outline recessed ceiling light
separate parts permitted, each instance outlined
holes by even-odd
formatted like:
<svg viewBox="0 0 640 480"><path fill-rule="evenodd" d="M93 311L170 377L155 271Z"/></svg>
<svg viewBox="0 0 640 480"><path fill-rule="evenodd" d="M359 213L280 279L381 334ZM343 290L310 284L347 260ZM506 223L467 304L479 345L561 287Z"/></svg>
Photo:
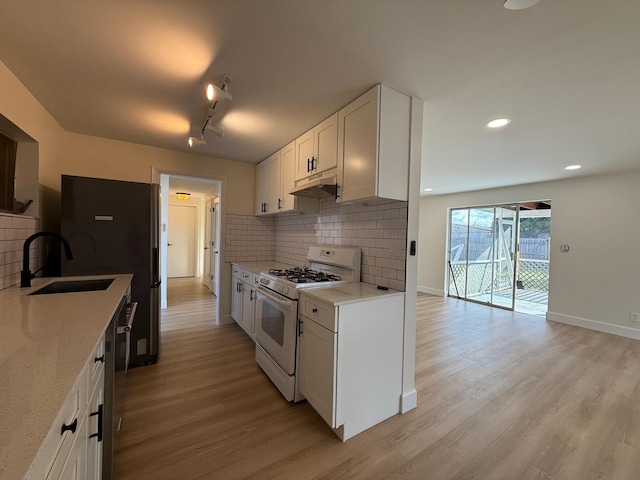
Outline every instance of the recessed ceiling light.
<svg viewBox="0 0 640 480"><path fill-rule="evenodd" d="M539 0L504 0L504 8L512 10L520 10L529 8L533 6L539 2Z"/></svg>
<svg viewBox="0 0 640 480"><path fill-rule="evenodd" d="M432 188L425 188L424 190L425 192L429 192L433 190Z"/></svg>
<svg viewBox="0 0 640 480"><path fill-rule="evenodd" d="M500 128L505 126L512 122L511 121L511 120L507 118L498 118L490 121L485 125L489 128Z"/></svg>
<svg viewBox="0 0 640 480"><path fill-rule="evenodd" d="M576 170L582 168L582 165L581 165L575 164L577 165L570 165L565 167L565 170Z"/></svg>

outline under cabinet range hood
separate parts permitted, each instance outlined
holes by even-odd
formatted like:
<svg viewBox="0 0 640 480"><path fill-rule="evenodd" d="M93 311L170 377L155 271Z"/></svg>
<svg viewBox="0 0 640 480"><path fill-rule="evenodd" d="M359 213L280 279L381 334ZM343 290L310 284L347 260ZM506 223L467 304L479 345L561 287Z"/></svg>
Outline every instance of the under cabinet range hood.
<svg viewBox="0 0 640 480"><path fill-rule="evenodd" d="M315 198L320 199L333 197L336 198L337 190L337 171L335 168L324 172L318 173L300 181L296 182L296 187L289 192L291 194L297 196Z"/></svg>

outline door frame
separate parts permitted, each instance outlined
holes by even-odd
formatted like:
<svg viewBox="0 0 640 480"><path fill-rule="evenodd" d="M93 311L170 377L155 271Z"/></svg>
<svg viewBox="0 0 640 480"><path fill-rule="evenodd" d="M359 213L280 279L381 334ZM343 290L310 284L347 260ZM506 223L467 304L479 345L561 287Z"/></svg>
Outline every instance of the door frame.
<svg viewBox="0 0 640 480"><path fill-rule="evenodd" d="M161 184L160 203L161 213L160 228L161 236L165 234L166 219L164 215L168 207L169 176L173 175L205 179L214 182L219 182L219 223L218 234L220 239L224 239L226 231L226 202L228 185L226 177L195 171L166 168L151 166L151 182ZM231 266L226 261L226 249L224 243L220 241L217 272L218 294L218 305L216 309L216 325L221 325L233 322L228 311L225 316L225 311L229 309L231 298ZM160 263L162 279L161 290L161 308L167 308L166 281L167 283L166 271L167 253L166 242L161 239L160 244Z"/></svg>

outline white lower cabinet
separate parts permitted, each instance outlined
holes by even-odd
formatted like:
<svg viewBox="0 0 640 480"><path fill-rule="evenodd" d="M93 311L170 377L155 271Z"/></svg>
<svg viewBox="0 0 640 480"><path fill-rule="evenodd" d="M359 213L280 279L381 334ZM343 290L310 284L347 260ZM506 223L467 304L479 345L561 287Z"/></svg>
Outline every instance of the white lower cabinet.
<svg viewBox="0 0 640 480"><path fill-rule="evenodd" d="M102 424L104 416L104 375L102 375L95 386L88 404L88 436L86 470L86 480L100 480L102 477L102 460L103 456L102 441L102 435L103 429Z"/></svg>
<svg viewBox="0 0 640 480"><path fill-rule="evenodd" d="M335 366L337 349L337 334L323 327L317 323L305 317L300 317L299 351L299 387L301 392L322 418L331 426L335 427L335 412L336 370Z"/></svg>
<svg viewBox="0 0 640 480"><path fill-rule="evenodd" d="M254 286L257 279L257 275L249 270L238 266L239 265L232 265L232 308L231 313L232 317L241 328L253 339L255 339L255 290Z"/></svg>
<svg viewBox="0 0 640 480"><path fill-rule="evenodd" d="M231 315L234 320L239 324L241 324L242 314L242 286L244 283L243 281L236 278L232 278L232 296Z"/></svg>
<svg viewBox="0 0 640 480"><path fill-rule="evenodd" d="M255 290L249 283L243 283L242 288L242 310L240 326L242 327L251 338L255 338L255 327L254 323L255 315Z"/></svg>
<svg viewBox="0 0 640 480"><path fill-rule="evenodd" d="M301 392L320 415L343 441L400 412L400 402L402 394L402 368L404 301L404 295L392 295L337 305L322 301L313 296L312 290L300 293L299 306L300 318L298 382Z"/></svg>
<svg viewBox="0 0 640 480"><path fill-rule="evenodd" d="M102 446L92 434L102 430L100 424L103 420L102 408L104 397L104 335L87 361L63 405L39 450L25 478L29 480L99 480L102 476Z"/></svg>

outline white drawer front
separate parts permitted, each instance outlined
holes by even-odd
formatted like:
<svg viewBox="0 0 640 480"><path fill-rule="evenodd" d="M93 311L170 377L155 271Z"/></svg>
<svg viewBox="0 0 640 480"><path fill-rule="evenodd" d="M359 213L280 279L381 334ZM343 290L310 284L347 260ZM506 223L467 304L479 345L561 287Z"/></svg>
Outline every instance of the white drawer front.
<svg viewBox="0 0 640 480"><path fill-rule="evenodd" d="M237 265L233 265L232 263L232 275L233 277L241 280L242 279L242 275L243 269Z"/></svg>
<svg viewBox="0 0 640 480"><path fill-rule="evenodd" d="M246 269L242 269L242 277L241 279L247 283L252 284L253 282L253 274L250 270Z"/></svg>
<svg viewBox="0 0 640 480"><path fill-rule="evenodd" d="M91 355L88 362L88 393L92 393L99 379L104 371L105 350L104 339L104 334L100 339L98 344Z"/></svg>
<svg viewBox="0 0 640 480"><path fill-rule="evenodd" d="M337 332L337 323L336 308L332 305L312 299L302 293L300 296L300 302L299 306L300 310L300 314L315 321L322 326L333 332Z"/></svg>

